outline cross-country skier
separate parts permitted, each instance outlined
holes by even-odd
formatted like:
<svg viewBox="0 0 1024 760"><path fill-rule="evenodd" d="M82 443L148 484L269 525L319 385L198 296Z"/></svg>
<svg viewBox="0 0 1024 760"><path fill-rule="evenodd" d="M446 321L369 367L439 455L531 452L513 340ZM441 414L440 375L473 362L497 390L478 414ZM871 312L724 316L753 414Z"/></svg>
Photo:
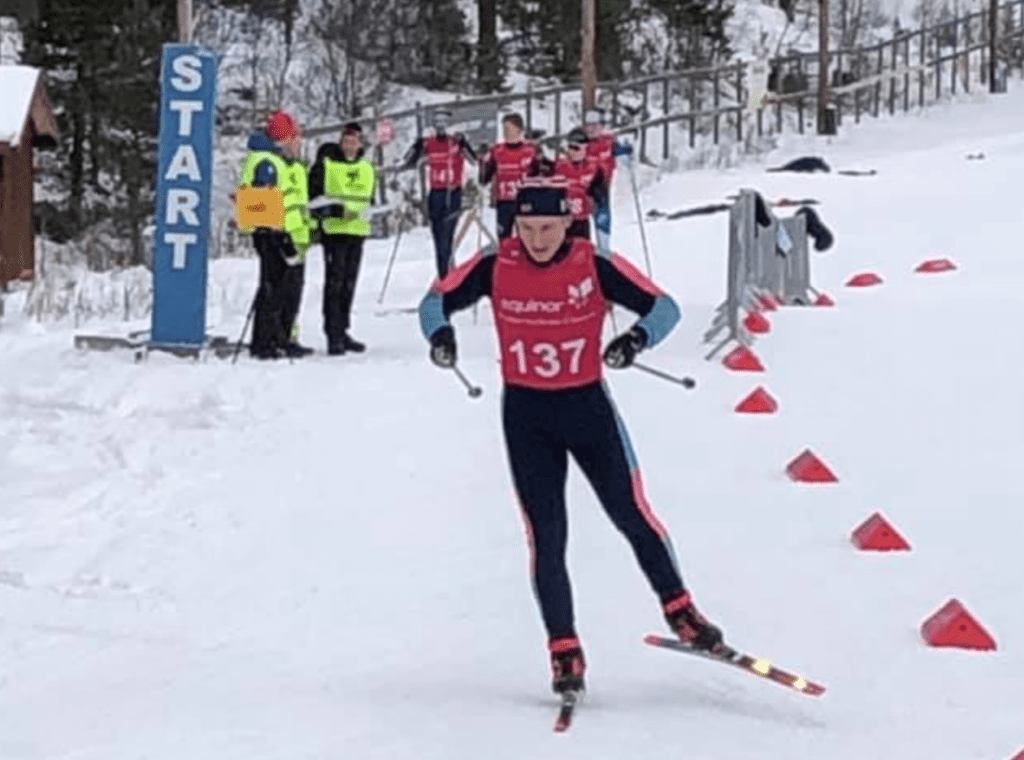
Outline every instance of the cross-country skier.
<svg viewBox="0 0 1024 760"><path fill-rule="evenodd" d="M434 111L432 117L434 135L417 140L409 149L399 170L403 171L416 167L421 158L426 159L428 192L427 203L435 249L438 277L444 277L451 265L453 238L462 206L462 190L465 160L477 164L477 156L462 134L448 132L452 117L450 110L439 108Z"/></svg>
<svg viewBox="0 0 1024 760"><path fill-rule="evenodd" d="M439 367L454 368L457 360L456 338L448 316L489 295L494 309L503 378L503 427L512 476L525 521L532 555L532 578L547 634L555 693L583 690L585 659L576 630L569 577L565 561L567 526L565 495L568 459L570 453L594 489L610 519L630 543L642 569L659 598L669 627L683 640L699 648L715 651L722 649L722 633L698 612L677 568L668 533L646 500L636 456L602 379L601 331L608 300L640 314L639 322L609 343L603 354L604 364L617 369L629 367L638 353L659 343L677 323L680 314L674 300L618 255L599 252L591 241L566 235L571 222L564 189L539 178L522 187L516 197L516 236L484 249L432 286L419 307L421 329L430 342L430 357Z"/></svg>
<svg viewBox="0 0 1024 760"><path fill-rule="evenodd" d="M632 147L627 143L615 140L614 134L603 127L604 115L602 109L587 109L584 120L584 129L589 139L587 145L587 155L596 160L604 175L607 187L609 191L601 201L595 204L594 219L598 246L606 250L610 249L611 214L610 203L610 190L616 165L616 158L624 157L624 161L628 163L631 159Z"/></svg>
<svg viewBox="0 0 1024 760"><path fill-rule="evenodd" d="M557 159L554 164L553 176L562 178L568 185L567 199L573 219L568 235L590 238L590 217L596 208L607 206L609 182L606 175L596 160L587 155L589 139L583 129L576 127L567 134L566 156ZM599 248L609 251L608 245L601 245L599 239Z"/></svg>
<svg viewBox="0 0 1024 760"><path fill-rule="evenodd" d="M502 118L503 140L491 146L481 161L480 185L491 183L491 199L496 211L496 225L498 237L503 239L512 235L512 223L516 194L520 185L527 176L538 173L538 155L536 147L524 138L524 121L519 113L509 113Z"/></svg>

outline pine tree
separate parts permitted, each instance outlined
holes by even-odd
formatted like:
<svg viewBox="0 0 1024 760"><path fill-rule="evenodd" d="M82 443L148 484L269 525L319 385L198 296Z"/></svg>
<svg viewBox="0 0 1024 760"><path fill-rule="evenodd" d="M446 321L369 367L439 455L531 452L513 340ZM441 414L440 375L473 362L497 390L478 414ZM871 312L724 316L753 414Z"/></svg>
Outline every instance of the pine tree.
<svg viewBox="0 0 1024 760"><path fill-rule="evenodd" d="M39 16L24 26L24 63L43 69L57 118L62 142L48 168L50 182L68 198L62 209L74 235L97 221L109 219L116 233L131 241L119 264L139 264L147 260L142 233L152 215L157 143L161 45L176 38L176 17L174 0L39 0Z"/></svg>

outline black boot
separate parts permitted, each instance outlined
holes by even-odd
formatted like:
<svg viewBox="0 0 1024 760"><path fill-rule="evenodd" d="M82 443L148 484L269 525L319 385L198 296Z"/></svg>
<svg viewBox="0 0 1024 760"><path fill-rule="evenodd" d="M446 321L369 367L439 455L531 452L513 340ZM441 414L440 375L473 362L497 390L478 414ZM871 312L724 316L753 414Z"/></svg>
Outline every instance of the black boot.
<svg viewBox="0 0 1024 760"><path fill-rule="evenodd" d="M346 351L345 343L339 340L337 341L328 341L327 352L329 356L335 356L344 355Z"/></svg>
<svg viewBox="0 0 1024 760"><path fill-rule="evenodd" d="M312 348L302 345L296 341L292 341L287 344L284 350L287 356L293 358L301 358L312 354L315 352Z"/></svg>
<svg viewBox="0 0 1024 760"><path fill-rule="evenodd" d="M356 353L363 353L366 349L366 345L351 338L347 332L343 334L342 342L343 341L344 350Z"/></svg>
<svg viewBox="0 0 1024 760"><path fill-rule="evenodd" d="M573 636L552 639L549 643L549 647L553 677L552 688L555 693L562 693L572 691L583 691L585 687L584 676L585 662L579 639Z"/></svg>
<svg viewBox="0 0 1024 760"><path fill-rule="evenodd" d="M688 592L683 592L663 604L666 621L683 643L691 644L695 648L715 652L723 649L723 635L721 630L712 624L696 609Z"/></svg>
<svg viewBox="0 0 1024 760"><path fill-rule="evenodd" d="M275 346L267 345L250 346L250 355L255 358L261 360L273 360L281 358L283 354L282 350Z"/></svg>

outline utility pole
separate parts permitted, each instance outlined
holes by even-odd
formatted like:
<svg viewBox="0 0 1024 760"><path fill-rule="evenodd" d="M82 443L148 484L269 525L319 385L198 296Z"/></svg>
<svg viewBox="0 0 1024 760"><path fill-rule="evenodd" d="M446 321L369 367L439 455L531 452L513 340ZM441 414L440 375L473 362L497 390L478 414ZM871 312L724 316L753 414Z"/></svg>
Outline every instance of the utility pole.
<svg viewBox="0 0 1024 760"><path fill-rule="evenodd" d="M595 0L582 0L582 20L581 29L582 41L581 64L582 88L583 110L589 109L594 107L596 103L596 80L595 47L595 31L596 21Z"/></svg>
<svg viewBox="0 0 1024 760"><path fill-rule="evenodd" d="M192 8L192 0L177 0L179 42L187 44L191 42Z"/></svg>
<svg viewBox="0 0 1024 760"><path fill-rule="evenodd" d="M998 0L990 0L989 7L989 27L988 31L989 39L989 73L988 71L990 93L998 93L996 77L997 75L997 46L998 24Z"/></svg>
<svg viewBox="0 0 1024 760"><path fill-rule="evenodd" d="M819 0L819 59L817 129L819 135L830 135L835 134L835 111L830 107L829 80L830 57L829 48L829 39L830 17L829 0Z"/></svg>

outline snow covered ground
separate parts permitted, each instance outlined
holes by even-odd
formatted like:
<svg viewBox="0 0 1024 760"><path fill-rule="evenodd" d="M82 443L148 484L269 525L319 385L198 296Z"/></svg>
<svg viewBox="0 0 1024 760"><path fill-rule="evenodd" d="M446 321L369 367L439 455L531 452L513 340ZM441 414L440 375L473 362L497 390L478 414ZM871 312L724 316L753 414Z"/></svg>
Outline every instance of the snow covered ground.
<svg viewBox="0 0 1024 760"><path fill-rule="evenodd" d="M665 177L642 193L645 207L668 211L720 200L744 186L771 197L815 197L838 240L832 252L813 255L813 282L839 301L834 309L790 309L772 316L773 331L754 346L768 369L764 375L733 374L704 360L700 338L725 290L726 216L648 222L655 276L683 305L684 323L647 361L699 381L691 393L635 371L608 374L644 468L650 501L671 530L686 578L706 612L722 624L733 643L824 683L829 692L815 701L720 666L642 646L642 634L663 628L658 609L630 554L575 471L570 479L571 563L591 691L570 734L555 737L544 640L527 578L527 556L499 433L497 370L488 308L457 318L464 370L486 388L478 403L428 361L413 315L374 315L391 241L369 242L353 332L372 346L364 357L314 357L297 363L189 363L158 355L138 366L129 355L74 352L71 329L18 321L13 298L0 335L0 759L13 760L250 760L556 758L1007 760L1024 746L1024 610L1020 463L1024 450L1019 323L1024 264L1019 241L1020 178L1024 171L1024 91L865 125L830 140L791 139L766 165L811 152L839 168L878 169L877 177L765 174L762 165ZM951 597L959 597L996 638L1000 651L984 653L928 649L917 626ZM218 261L214 333L237 335L255 283L254 261ZM413 305L430 279L432 253L425 229L404 238L385 305ZM876 509L888 516L914 546L909 554L868 556L853 550L848 533ZM841 478L832 486L799 486L785 479L783 466L806 446L820 454ZM619 181L614 238L627 255L643 262L626 181ZM319 348L320 256L312 253L302 323L304 340ZM780 400L779 414L752 419L732 413L735 403L761 382ZM921 259L952 257L959 270L929 277L912 272ZM865 291L842 287L849 274L876 270L886 282ZM138 325L111 321L111 333Z"/></svg>

